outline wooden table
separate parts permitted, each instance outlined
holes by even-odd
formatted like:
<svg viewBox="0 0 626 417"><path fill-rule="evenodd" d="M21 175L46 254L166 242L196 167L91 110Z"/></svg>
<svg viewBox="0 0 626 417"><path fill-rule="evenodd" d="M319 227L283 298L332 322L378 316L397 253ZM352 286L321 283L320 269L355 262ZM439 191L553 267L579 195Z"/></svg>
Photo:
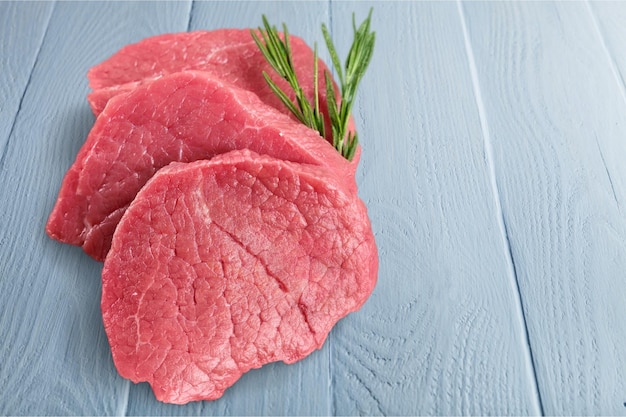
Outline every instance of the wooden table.
<svg viewBox="0 0 626 417"><path fill-rule="evenodd" d="M626 3L566 2L198 2L0 2L0 414L50 415L273 414L317 415L342 414L626 414ZM380 265L378 285L363 309L338 322L322 349L295 365L272 364L248 373L219 400L178 406L157 403L147 384L134 385L117 375L102 324L99 306L101 265L76 248L48 239L43 229L64 175L95 120L88 107L86 71L126 44L160 33L228 27L257 27L264 12L274 23L287 22L291 32L319 45L327 59L319 24L327 23L343 57L352 38L351 13L361 20L374 5L373 28L378 34L374 58L360 88L355 113L364 152L357 176L360 195L368 207L379 249Z"/></svg>

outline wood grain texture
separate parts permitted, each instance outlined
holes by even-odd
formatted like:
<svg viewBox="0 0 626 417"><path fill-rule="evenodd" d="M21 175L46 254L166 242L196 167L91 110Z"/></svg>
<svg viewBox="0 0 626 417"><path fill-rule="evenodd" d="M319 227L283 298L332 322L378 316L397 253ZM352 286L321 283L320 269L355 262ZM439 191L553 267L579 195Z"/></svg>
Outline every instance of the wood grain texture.
<svg viewBox="0 0 626 417"><path fill-rule="evenodd" d="M537 414L538 410L531 369L525 351L524 332L507 257L506 243L498 225L498 210L495 203L457 6L453 3L407 2L373 3L378 45L370 71L365 77L356 112L362 133L363 163L359 180L361 193L369 209L380 250L381 267L378 286L363 310L340 323L332 335L334 413L376 415ZM353 3L333 3L333 35L345 55L352 36L350 22ZM361 3L357 22L370 5Z"/></svg>
<svg viewBox="0 0 626 417"><path fill-rule="evenodd" d="M626 25L623 24L626 20L626 8L623 4L616 2L587 2L595 28L597 29L607 56L608 63L612 70L617 84L617 88L626 101L626 48L624 41L626 38Z"/></svg>
<svg viewBox="0 0 626 417"><path fill-rule="evenodd" d="M621 207L624 196L626 107L586 3L543 3L468 3L464 6L494 152L495 171L524 307L544 411L548 414L624 414L626 345L625 297L626 293L626 224Z"/></svg>
<svg viewBox="0 0 626 417"><path fill-rule="evenodd" d="M615 81L614 88L621 96L626 103L626 24L626 7L625 3L609 2L587 2L592 21L598 33L603 49L606 54L606 62L611 69ZM610 140L601 139L599 143L602 147L602 156L608 171L612 173L610 176L611 186L616 189L615 197L621 213L626 207L626 201L622 200L626 192L626 176L622 175L624 162L620 158L623 154L624 141L617 138L623 135L624 127L618 123L613 124L614 131L608 131ZM601 105L604 112L605 107L612 105L609 100ZM619 106L615 110L619 111L623 108Z"/></svg>
<svg viewBox="0 0 626 417"><path fill-rule="evenodd" d="M62 2L55 5L49 25L15 122L1 167L0 195L2 199L0 210L0 292L2 299L0 321L0 380L2 396L0 414L55 415L86 415L121 414L125 412L129 383L121 379L114 369L100 316L100 264L92 261L78 249L52 241L45 235L44 226L65 171L94 121L86 101L86 70L125 44L153 34L186 27L190 3L126 3L123 8L108 2L73 3ZM20 6L28 22L30 13L36 18L36 7Z"/></svg>
<svg viewBox="0 0 626 417"><path fill-rule="evenodd" d="M626 304L626 140L626 25L626 2L349 2L339 1L189 2L0 2L0 356L0 415L171 415L540 414L626 414ZM117 376L99 314L101 266L76 248L49 240L43 229L63 177L94 121L86 101L88 69L127 44L158 33L227 27L257 27L264 12L274 24L288 23L291 32L319 45L321 57L328 58L319 30L321 22L327 22L343 57L352 38L350 22L352 11L360 22L370 9L374 5L373 28L377 33L377 49L359 92L355 113L364 152L357 176L360 194L368 206L379 249L380 269L378 286L364 308L339 322L322 349L294 365L272 364L246 374L217 401L174 406L158 403L147 384L133 384Z"/></svg>
<svg viewBox="0 0 626 417"><path fill-rule="evenodd" d="M8 139L26 87L43 39L54 4L50 2L34 2L23 5L16 2L0 2L0 65L0 162L4 156Z"/></svg>

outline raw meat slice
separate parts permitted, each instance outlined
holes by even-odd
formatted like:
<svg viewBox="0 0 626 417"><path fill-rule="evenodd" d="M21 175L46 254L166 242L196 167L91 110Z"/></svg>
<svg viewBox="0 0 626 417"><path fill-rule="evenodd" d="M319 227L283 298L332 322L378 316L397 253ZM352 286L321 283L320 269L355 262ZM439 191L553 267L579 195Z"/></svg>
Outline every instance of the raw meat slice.
<svg viewBox="0 0 626 417"><path fill-rule="evenodd" d="M267 62L255 43L248 29L220 29L220 30L187 32L154 36L124 47L104 62L91 68L88 73L90 87L95 90L87 98L96 116L101 112L109 99L118 94L130 91L147 80L177 72L189 70L202 70L257 94L263 102L289 115L294 117L270 89L263 77L262 71L266 71L278 85L294 99L288 83L278 76ZM290 43L297 76L307 98L313 104L314 94L314 54L310 47L299 37L290 34ZM329 70L322 60L318 58L320 109L326 120L327 139L331 138L331 131L326 102L326 93L323 71ZM351 117L349 131L355 131L354 122ZM354 160L358 161L360 154L358 147ZM337 90L337 97L341 96Z"/></svg>
<svg viewBox="0 0 626 417"><path fill-rule="evenodd" d="M48 234L59 241L82 246L87 253L98 260L103 260L107 253L114 230L125 209L145 182L160 168L174 161L186 162L210 157L235 149L248 148L259 153L272 155L285 160L330 166L355 193L354 164L350 163L314 131L261 102L255 94L211 77L208 73L190 71L172 74L147 83L127 94L115 97L98 118L74 163L65 176L59 195L46 227Z"/></svg>
<svg viewBox="0 0 626 417"><path fill-rule="evenodd" d="M211 31L198 31L163 34L146 38L136 43L125 46L105 61L91 68L88 73L89 85L93 90L121 85L129 82L140 81L147 77L159 76L186 70L211 69L224 73L245 74L251 70L256 73L260 66L251 65L245 58L249 57L256 63L262 63L263 59L256 58L258 49L248 29L219 29ZM307 68L313 70L311 49L299 37L290 35L294 57L308 62Z"/></svg>
<svg viewBox="0 0 626 417"><path fill-rule="evenodd" d="M158 400L179 404L202 399L216 399L245 372L273 361L296 362L321 347L334 324L345 315L360 308L373 290L377 277L378 261L375 243L365 206L355 194L346 189L326 167L292 163L243 150L230 152L208 160L189 163L173 163L157 172L135 198L119 223L103 271L102 308L104 324L116 367L122 376L135 382L148 381Z"/></svg>

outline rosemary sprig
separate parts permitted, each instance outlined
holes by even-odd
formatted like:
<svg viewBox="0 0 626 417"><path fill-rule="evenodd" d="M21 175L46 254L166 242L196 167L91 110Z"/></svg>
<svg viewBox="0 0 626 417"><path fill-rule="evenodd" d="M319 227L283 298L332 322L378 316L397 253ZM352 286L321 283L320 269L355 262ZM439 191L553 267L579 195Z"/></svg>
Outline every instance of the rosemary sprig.
<svg viewBox="0 0 626 417"><path fill-rule="evenodd" d="M372 8L364 22L357 28L353 13L353 22L354 39L343 68L326 25L322 24L322 32L335 70L339 81L341 94L341 103L338 104L330 74L326 70L324 73L328 111L331 124L333 145L347 160L352 160L358 144L358 135L354 132L348 132L348 124L358 85L362 78L371 59L375 42L375 33L370 31ZM265 15L262 15L264 29L259 28L261 39L253 30L251 33L257 45L270 65L282 78L286 80L295 93L295 103L290 100L288 95L278 87L264 70L263 75L270 88L296 117L304 124L318 131L323 138L325 134L324 121L319 109L319 100L317 54L317 45L314 46L314 104L309 103L297 79L292 57L288 30L283 22L283 40L279 35L275 26L270 25Z"/></svg>
<svg viewBox="0 0 626 417"><path fill-rule="evenodd" d="M314 48L314 63L315 103L312 107L299 83L294 69L288 30L284 23L283 27L284 41L280 38L276 28L270 25L264 14L262 17L265 30L259 28L263 41L251 30L253 38L263 54L272 67L281 77L287 81L295 93L296 103L292 102L288 95L274 83L267 73L263 70L263 75L270 88L297 118L304 124L318 131L324 137L324 120L319 110L317 64L317 47Z"/></svg>

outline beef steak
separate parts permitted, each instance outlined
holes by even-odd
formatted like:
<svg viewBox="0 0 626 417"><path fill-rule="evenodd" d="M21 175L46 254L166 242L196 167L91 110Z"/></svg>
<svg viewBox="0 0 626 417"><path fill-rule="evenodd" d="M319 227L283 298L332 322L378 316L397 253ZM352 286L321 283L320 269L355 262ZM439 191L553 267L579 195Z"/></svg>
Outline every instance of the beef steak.
<svg viewBox="0 0 626 417"><path fill-rule="evenodd" d="M143 84L130 92L113 98L97 119L86 141L65 177L56 203L46 226L48 235L63 242L82 246L85 251L97 260L103 260L108 251L114 230L125 209L145 182L160 168L174 161L186 162L208 158L231 150L247 148L259 153L271 155L285 160L329 166L351 190L357 190L354 176L355 164L347 161L314 131L261 102L257 95L214 78L205 72L188 71L171 74Z"/></svg>
<svg viewBox="0 0 626 417"><path fill-rule="evenodd" d="M148 381L159 400L174 403L217 398L245 372L273 361L295 362L321 347L333 325L341 318L361 307L375 286L378 266L377 250L364 204L325 167L288 162L244 150L230 152L208 160L189 163L173 163L157 172L137 195L121 219L103 269L102 309L104 323L116 367L121 375L135 382Z"/></svg>
<svg viewBox="0 0 626 417"><path fill-rule="evenodd" d="M245 89L255 92L263 102L287 114L292 115L267 85L261 72L266 71L278 85L294 99L295 97L286 81L279 77L267 62L254 41L248 29L219 29L221 30L187 32L154 36L124 47L108 59L90 69L88 75L90 86L94 91L87 96L94 114L98 115L112 96L132 90L147 80L177 72L189 70L202 70ZM314 94L314 54L310 47L299 37L290 34L290 44L297 76L307 98L313 104ZM331 129L327 110L324 74L328 69L322 60L318 58L320 109L326 120L327 139L331 138ZM354 130L354 123L351 117L349 130ZM337 90L337 97L341 96Z"/></svg>

